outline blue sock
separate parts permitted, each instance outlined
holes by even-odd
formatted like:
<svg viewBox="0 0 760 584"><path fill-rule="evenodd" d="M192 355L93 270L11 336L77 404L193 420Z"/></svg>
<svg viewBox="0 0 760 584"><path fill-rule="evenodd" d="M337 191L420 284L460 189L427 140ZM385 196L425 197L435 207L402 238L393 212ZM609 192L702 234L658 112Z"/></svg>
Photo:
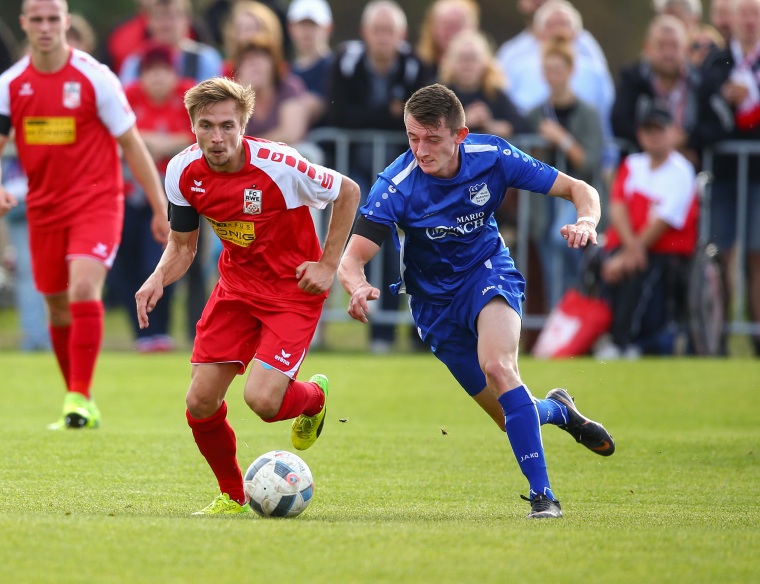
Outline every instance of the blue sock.
<svg viewBox="0 0 760 584"><path fill-rule="evenodd" d="M501 395L498 399L505 413L506 432L521 470L529 482L531 499L535 494L543 493L551 499L555 498L550 487L540 430L540 425L537 410L532 397L526 387L522 385Z"/></svg>
<svg viewBox="0 0 760 584"><path fill-rule="evenodd" d="M534 402L539 416L540 424L543 425L547 423L555 425L565 425L568 421L568 414L566 406L552 399L540 399L534 398Z"/></svg>

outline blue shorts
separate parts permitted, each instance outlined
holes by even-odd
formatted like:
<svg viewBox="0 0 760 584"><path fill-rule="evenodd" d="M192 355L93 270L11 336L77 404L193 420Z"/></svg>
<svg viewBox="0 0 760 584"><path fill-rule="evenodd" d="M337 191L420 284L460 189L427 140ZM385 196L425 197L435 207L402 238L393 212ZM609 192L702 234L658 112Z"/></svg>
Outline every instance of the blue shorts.
<svg viewBox="0 0 760 584"><path fill-rule="evenodd" d="M481 392L486 386L486 381L478 360L477 343L477 317L484 307L493 297L502 297L522 318L522 304L524 300L525 279L515 267L512 258L505 254L493 257L468 277L448 305L432 304L412 298L410 304L413 317L422 340L429 345L437 358L442 361L469 395L473 396Z"/></svg>

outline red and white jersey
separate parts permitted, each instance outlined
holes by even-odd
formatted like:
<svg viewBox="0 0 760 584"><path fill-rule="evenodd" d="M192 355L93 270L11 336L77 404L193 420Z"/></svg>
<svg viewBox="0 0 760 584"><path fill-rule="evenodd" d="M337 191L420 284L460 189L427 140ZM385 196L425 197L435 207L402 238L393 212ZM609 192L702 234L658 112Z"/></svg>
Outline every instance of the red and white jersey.
<svg viewBox="0 0 760 584"><path fill-rule="evenodd" d="M627 208L633 231L638 234L656 217L670 225L650 249L654 253L689 255L696 249L698 223L698 200L696 196L696 182L694 169L690 162L678 152L673 152L663 164L652 170L650 156L645 153L631 154L621 163L611 189L611 201L622 202ZM620 245L620 238L613 226L607 230L606 249L614 249Z"/></svg>
<svg viewBox="0 0 760 584"><path fill-rule="evenodd" d="M84 214L120 212L123 202L123 186L116 137L121 136L135 123L135 117L127 101L118 78L105 66L86 53L73 48L68 63L55 73L43 73L35 69L29 56L23 58L0 76L0 115L8 116L14 129L19 159L29 179L27 203L29 221L36 226L66 226Z"/></svg>
<svg viewBox="0 0 760 584"><path fill-rule="evenodd" d="M168 198L174 205L191 206L201 215L206 217L224 245L219 261L220 285L228 292L261 298L262 302L291 305L324 301L325 295L315 296L298 289L295 270L303 261L317 261L322 253L309 208L322 209L337 198L343 177L334 171L308 162L290 146L245 136L243 143L248 163L237 173L223 173L212 171L197 144L186 149L171 160L167 169L165 185Z"/></svg>

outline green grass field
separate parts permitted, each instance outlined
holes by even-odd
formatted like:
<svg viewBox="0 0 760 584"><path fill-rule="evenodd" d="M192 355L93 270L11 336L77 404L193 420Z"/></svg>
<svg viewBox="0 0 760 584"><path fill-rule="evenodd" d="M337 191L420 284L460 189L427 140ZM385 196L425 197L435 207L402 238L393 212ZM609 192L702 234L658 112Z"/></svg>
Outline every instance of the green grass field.
<svg viewBox="0 0 760 584"><path fill-rule="evenodd" d="M530 507L518 497L528 489L504 436L454 383L442 365L428 355L374 357L348 353L312 353L302 367L302 377L324 371L332 380L326 429L316 446L302 454L315 476L315 498L309 509L296 519L200 518L188 516L216 496L216 482L197 450L184 419L184 396L189 378L188 354L138 356L127 352L106 352L98 365L96 397L105 417L101 430L51 433L44 426L58 417L62 390L51 356L0 352L1 393L4 415L0 430L0 582L401 582L690 582L756 582L760 539L760 396L760 366L756 360L650 360L602 364L583 359L559 362L521 361L522 375L537 396L560 384L570 389L583 412L604 422L616 438L618 450L610 459L595 456L557 428L544 425L544 440L553 486L566 514L562 521L530 521L524 518ZM290 449L288 423L266 425L245 407L238 378L228 394L231 421L237 432L241 467L271 448Z"/></svg>

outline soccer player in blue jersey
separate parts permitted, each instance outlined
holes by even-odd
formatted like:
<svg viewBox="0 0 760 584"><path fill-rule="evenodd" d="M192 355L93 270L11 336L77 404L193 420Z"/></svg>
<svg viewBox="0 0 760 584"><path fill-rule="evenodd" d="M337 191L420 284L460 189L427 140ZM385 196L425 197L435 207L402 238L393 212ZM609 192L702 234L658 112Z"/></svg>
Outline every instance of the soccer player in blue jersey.
<svg viewBox="0 0 760 584"><path fill-rule="evenodd" d="M390 231L401 254L401 280L390 290L409 294L412 314L420 336L468 393L506 433L520 467L529 482L530 518L562 518L561 506L550 488L540 430L542 423L556 424L597 454L608 456L614 452L614 441L604 427L579 413L566 389L552 389L543 400L533 397L519 376L517 361L525 280L516 268L500 235L493 215L510 186L571 200L578 211L577 223L561 227L561 233L571 247L578 248L597 243L596 225L600 218L599 194L593 187L529 156L502 139L491 135L469 135L462 106L453 91L436 83L416 91L405 104L404 117L410 149L382 172L363 206L338 270L339 279L350 296L349 316L366 324L370 301L378 298L381 292L368 283L363 266L376 255Z"/></svg>

